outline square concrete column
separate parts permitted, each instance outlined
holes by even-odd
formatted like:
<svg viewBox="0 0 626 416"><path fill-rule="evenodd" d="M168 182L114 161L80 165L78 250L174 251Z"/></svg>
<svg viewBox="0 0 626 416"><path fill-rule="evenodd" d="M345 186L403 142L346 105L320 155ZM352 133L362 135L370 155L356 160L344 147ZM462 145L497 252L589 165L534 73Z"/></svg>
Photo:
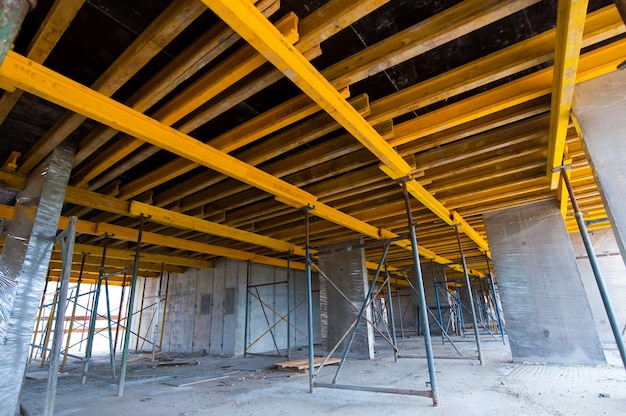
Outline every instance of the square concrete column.
<svg viewBox="0 0 626 416"><path fill-rule="evenodd" d="M578 123L586 155L592 168L605 207L614 231L622 257L626 261L626 145L626 77L626 70L619 70L611 73L577 85L574 93L573 114Z"/></svg>
<svg viewBox="0 0 626 416"><path fill-rule="evenodd" d="M352 304L360 310L369 288L364 249L360 248L347 249L362 244L362 239L354 239L320 247L319 262L322 272L328 276L350 300ZM323 345L324 349L328 351L335 345L359 314L353 307L320 275L320 305ZM373 328L362 318L348 357L363 359L374 359L374 339ZM365 315L368 319L372 320L372 307L367 307ZM338 353L343 352L349 336L339 346Z"/></svg>
<svg viewBox="0 0 626 416"><path fill-rule="evenodd" d="M515 207L483 214L496 274L499 285L503 311L506 320L512 356L515 361L594 365L605 362L605 358L570 240L556 200Z"/></svg>

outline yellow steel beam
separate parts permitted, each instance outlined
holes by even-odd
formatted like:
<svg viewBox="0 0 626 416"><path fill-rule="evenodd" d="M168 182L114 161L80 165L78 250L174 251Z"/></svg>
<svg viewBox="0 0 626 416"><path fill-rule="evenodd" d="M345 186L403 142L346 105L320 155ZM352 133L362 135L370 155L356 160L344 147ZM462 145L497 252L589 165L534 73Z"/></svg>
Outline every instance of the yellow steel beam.
<svg viewBox="0 0 626 416"><path fill-rule="evenodd" d="M138 216L142 214L149 217L150 221L169 226L198 231L212 235L244 242L270 248L277 251L292 252L299 256L305 256L305 250L291 243L258 234L253 233L202 219L134 201L132 201L130 208L130 215Z"/></svg>
<svg viewBox="0 0 626 416"><path fill-rule="evenodd" d="M560 172L553 172L554 168L562 165L566 138L573 96L584 26L588 4L588 0L559 0L557 15L557 30L552 87L550 134L547 170L547 175L550 179L552 189L556 189L560 179Z"/></svg>
<svg viewBox="0 0 626 416"><path fill-rule="evenodd" d="M100 94L13 52L9 51L0 69L0 80L4 81L64 107L146 141L154 145L246 183L271 194L289 205L297 207L314 206L313 214L348 228L376 238L395 238L395 234L383 229L379 229L330 207L318 202L315 196L248 164L221 152L126 106ZM424 251L426 258L432 258L431 254Z"/></svg>
<svg viewBox="0 0 626 416"><path fill-rule="evenodd" d="M370 12L385 4L389 0L332 0L313 12L300 22L300 29L301 39L294 45L299 51L303 52L309 60L322 53L318 46L320 42L348 26ZM148 148L139 152L123 163L119 164L98 179L94 184L96 188L117 176L154 153L154 149ZM246 98L237 99L229 94L226 99L220 100L208 110L195 115L177 128L186 134L208 121L206 113L211 112L218 108L227 108L223 101L238 102ZM139 90L130 100L131 107L143 111L151 105L141 108L133 103L135 96L150 93L159 85L163 88L167 85L167 91L158 93L152 104L181 82L181 77L185 74L180 74L172 81L165 79L156 83L151 81ZM234 36L218 31L220 35L199 38L197 44L202 45L216 41L220 43L212 49L210 53L197 53L201 55L211 55L216 48L224 48ZM257 2L257 8L266 16L270 15L276 10L274 5L265 0ZM267 85L262 80L254 78L254 88L245 87L245 93L247 97L261 89L260 85ZM94 151L111 137L96 138L89 144L90 152ZM127 152L116 152L114 157L108 157L110 164L129 154L133 146L127 148ZM84 152L80 149L75 159L84 160ZM179 73L178 69L174 70L170 65L163 70ZM189 76L188 72L200 64L194 64L184 73ZM316 111L320 111L318 106L314 104ZM274 80L281 78L270 76ZM178 61L178 57L171 62ZM233 30L224 24L231 31Z"/></svg>
<svg viewBox="0 0 626 416"><path fill-rule="evenodd" d="M385 64L389 64L389 59L397 59L401 56L406 58L425 48L433 48L447 36L459 36L467 31L490 22L527 6L529 2L520 1L510 4L494 2L486 5L481 2L466 2L461 6L450 9L440 15L434 16L435 21L456 22L453 30L449 30L444 33L432 33L427 28L436 26L435 22L418 24L420 29L411 28L377 46L377 50L386 57ZM296 44L296 48L302 51L318 42L320 37L327 37L369 10L379 7L383 3L373 0L356 2L343 0L330 2L303 20L300 29L303 34L302 39ZM128 184L128 189L122 190L123 197L131 197L148 188L157 177L159 184L194 167L190 162L176 161L161 168L166 174L152 172L147 181L137 180L135 184ZM247 143L257 137L256 132L247 130L251 133L245 135L245 143L221 136L229 150L221 147L219 142L212 140L211 145L223 151L229 151L233 148ZM369 62L373 66L375 61L379 63L367 70L379 70L381 56L368 54L367 50L357 54L359 62ZM383 118L379 120L369 120L372 125L376 124L387 119ZM349 65L347 70L350 74L358 68ZM191 130L186 124L179 129L184 132ZM345 75L346 65L339 65L342 69L339 73ZM511 57L502 57L506 64L510 64ZM404 48L402 54L397 53L399 48ZM309 97L301 96L296 99L305 98L310 101ZM311 102L311 106L317 109L317 105ZM477 71L482 75L483 67Z"/></svg>
<svg viewBox="0 0 626 416"><path fill-rule="evenodd" d="M139 266L140 270L160 272L162 266L165 272L178 273L184 272L185 268L182 266L176 266L169 264L144 262L146 261L140 261ZM106 262L106 267L112 267L120 269L128 268L133 266L133 260L135 259L122 260L110 258ZM92 256L88 253L85 253L85 264L92 266L101 266L101 257ZM81 265L83 257L81 253L75 252L72 261L72 265ZM51 256L51 261L60 262L63 260L62 256L60 252L53 252Z"/></svg>
<svg viewBox="0 0 626 416"><path fill-rule="evenodd" d="M297 51L290 47L288 43L264 16L244 1L203 0L212 10L269 60L314 101L359 141L383 163L382 169L393 179L409 177L411 169L408 164L353 107L348 104L328 81ZM452 218L452 214L417 182L412 180L406 185L409 192L428 208L449 224L464 220L460 217ZM462 230L482 248L489 251L485 240L467 224L463 222Z"/></svg>
<svg viewBox="0 0 626 416"><path fill-rule="evenodd" d="M101 123L111 125L122 131L168 151L247 183L271 194L279 196L303 207L316 201L314 196L220 151L176 130L166 126L153 119L27 59L20 55L10 51L0 69L0 79L73 111L78 112Z"/></svg>
<svg viewBox="0 0 626 416"><path fill-rule="evenodd" d="M255 263L284 267L288 265L287 261L240 250L232 249L175 237L165 236L160 234L149 232L143 232L142 239L145 243L158 245L177 249L190 251L233 259L240 260L249 260ZM98 232L101 234L105 232L117 239L132 241L136 241L138 232L134 229L102 223L98 223ZM304 270L304 263L291 262L291 267Z"/></svg>
<svg viewBox="0 0 626 416"><path fill-rule="evenodd" d="M73 19L85 0L56 0L45 18L27 50L26 56L36 62L43 63ZM12 109L21 97L23 91L19 90L15 90L10 93L4 93L0 98L0 124L2 124Z"/></svg>

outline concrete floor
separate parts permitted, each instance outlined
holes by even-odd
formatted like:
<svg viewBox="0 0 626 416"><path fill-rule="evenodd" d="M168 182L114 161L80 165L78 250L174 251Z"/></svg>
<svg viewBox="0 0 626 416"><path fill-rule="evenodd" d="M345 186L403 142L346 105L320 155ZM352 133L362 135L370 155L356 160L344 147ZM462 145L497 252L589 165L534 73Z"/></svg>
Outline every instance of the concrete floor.
<svg viewBox="0 0 626 416"><path fill-rule="evenodd" d="M609 364L595 367L511 363L508 345L485 339L482 343L485 362L481 367L476 359L437 359L435 363L439 388L440 406L433 408L431 399L424 397L318 388L311 395L308 391L308 377L304 374L273 369L272 363L286 359L260 356L239 358L187 355L158 355L159 362L198 361L198 365L152 368L149 355L135 356L129 365L124 397L117 398L117 385L106 379L111 375L107 357L98 357L90 367L90 376L86 385L80 385L81 366L78 361L70 362L65 374L60 377L55 409L56 415L152 415L156 416L229 415L359 415L478 415L499 414L508 415L623 415L626 410L626 374L615 348L606 345ZM381 344L376 346L376 359L372 361L347 361L337 383L382 386L404 389L425 390L429 380L426 359L400 359L396 364L389 348ZM22 401L27 410L34 415L42 412L46 388L45 374L37 363L29 367ZM399 341L400 352L424 354L420 337ZM436 337L433 346L436 355L455 355L450 343L443 345ZM456 344L465 356L475 356L475 343L460 339ZM214 380L180 387L171 385L203 376ZM319 381L330 381L337 367L325 367ZM294 351L294 358L306 357L306 350Z"/></svg>

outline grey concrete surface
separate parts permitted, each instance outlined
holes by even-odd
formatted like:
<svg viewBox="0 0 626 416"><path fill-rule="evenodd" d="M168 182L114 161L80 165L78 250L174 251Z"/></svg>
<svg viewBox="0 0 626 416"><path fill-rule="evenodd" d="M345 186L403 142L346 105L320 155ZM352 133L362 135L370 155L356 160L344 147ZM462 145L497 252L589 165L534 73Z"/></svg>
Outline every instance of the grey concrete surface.
<svg viewBox="0 0 626 416"><path fill-rule="evenodd" d="M441 406L433 407L430 398L317 388L313 394L309 393L306 374L272 369L272 363L285 358L259 357L236 358L181 354L157 355L158 360L198 360L198 366L152 368L148 357L135 356L131 359L124 397L116 398L116 386L104 378L109 372L107 357L99 357L89 369L99 377L91 375L86 385L80 386L80 365L74 361L70 362L66 375L59 379L56 414L60 416L76 415L107 416L118 414L161 416L235 415L256 416L309 415L353 415L358 416L399 415L459 415L556 416L621 415L626 407L626 375L614 348L608 351L610 365L590 366L568 366L512 363L508 346L484 340L485 365L481 366L476 360L438 359L436 364ZM428 379L426 359L401 359L395 364L391 352L384 342L377 342L375 360L349 360L345 366L337 382L373 386L381 386L424 390ZM22 403L33 415L41 412L46 380L26 379ZM422 338L406 338L398 342L401 351L423 353ZM455 355L450 346L435 342L433 346L435 355ZM169 385L196 377L206 377L209 381L181 387ZM476 354L474 343L458 342L462 352L469 357ZM334 375L334 367L323 368L320 380L327 380ZM28 371L41 372L37 363ZM306 350L300 350L299 354L306 357Z"/></svg>
<svg viewBox="0 0 626 416"><path fill-rule="evenodd" d="M557 201L546 201L484 214L484 220L499 284L503 310L507 325L513 359L519 362L547 362L563 364L596 364L604 362L604 356L587 297L584 289L574 253Z"/></svg>

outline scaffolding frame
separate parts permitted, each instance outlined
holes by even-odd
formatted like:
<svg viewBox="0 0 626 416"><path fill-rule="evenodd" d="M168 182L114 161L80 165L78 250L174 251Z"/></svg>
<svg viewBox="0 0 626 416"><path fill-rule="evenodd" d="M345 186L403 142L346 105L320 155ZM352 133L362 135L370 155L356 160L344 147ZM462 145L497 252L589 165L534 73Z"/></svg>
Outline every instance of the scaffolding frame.
<svg viewBox="0 0 626 416"><path fill-rule="evenodd" d="M292 317L300 307L306 304L306 297L296 304L292 305L293 295L291 289L291 285L295 284L295 280L291 277L290 256L288 252L286 276L284 281L252 284L252 262L248 261L247 265L246 286L245 311L244 340L244 357L249 355L287 357L287 361L291 360L292 349L291 330L293 329L305 337L308 337L306 330L299 327L292 322ZM286 285L286 301L287 305L286 312L281 311L264 301L262 296L258 289L259 287ZM267 329L259 335L254 340L250 340L250 321L252 304L252 300L256 300L264 316ZM274 346L275 354L265 353L253 353L249 350L268 335L271 336ZM285 354L281 353L276 337L275 330L284 321L286 324L287 349ZM274 317L275 322L270 322L270 316ZM268 310L272 315L268 315Z"/></svg>
<svg viewBox="0 0 626 416"><path fill-rule="evenodd" d="M316 267L321 272L312 261L310 247L309 211L314 207L307 206L303 208L305 219L305 265L307 277L307 297L309 341L308 351L309 355L309 391L313 393L315 387L362 391L430 397L435 407L439 404L437 382L428 319L422 320L422 329L424 337L430 382L430 390L424 391L418 390L400 389L376 386L364 386L337 384L336 379L345 361L346 356L359 324L366 309L377 295L372 296L381 270L385 262L390 243L386 241L383 255L376 272L374 279L364 300L358 316L353 322L338 343L326 357L316 372L314 365L313 325L312 300L312 285L311 266ZM427 317L427 312L424 288L415 229L406 183L402 181L402 186L407 215L413 260L416 278L421 314ZM345 349L338 369L332 383L319 383L314 380L337 347L350 332L352 332L351 339ZM386 271L385 282L378 290L379 293L391 278ZM394 345L394 359L397 359L397 346Z"/></svg>

